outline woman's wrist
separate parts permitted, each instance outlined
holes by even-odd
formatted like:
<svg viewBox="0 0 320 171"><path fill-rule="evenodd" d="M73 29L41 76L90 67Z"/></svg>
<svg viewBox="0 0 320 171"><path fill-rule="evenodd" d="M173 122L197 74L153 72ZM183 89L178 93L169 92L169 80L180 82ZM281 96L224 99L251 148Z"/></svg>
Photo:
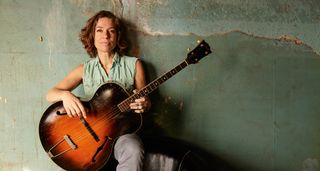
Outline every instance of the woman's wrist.
<svg viewBox="0 0 320 171"><path fill-rule="evenodd" d="M61 91L60 96L60 100L63 101L69 96L70 96L71 92L70 91L62 90Z"/></svg>

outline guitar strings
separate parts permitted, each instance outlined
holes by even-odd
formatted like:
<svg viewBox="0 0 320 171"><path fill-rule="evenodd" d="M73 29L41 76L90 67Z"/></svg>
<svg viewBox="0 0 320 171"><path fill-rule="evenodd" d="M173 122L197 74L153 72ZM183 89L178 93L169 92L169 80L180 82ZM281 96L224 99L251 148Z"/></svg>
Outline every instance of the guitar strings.
<svg viewBox="0 0 320 171"><path fill-rule="evenodd" d="M110 110L112 111L109 113L105 113L104 115L97 117L97 118L94 123L93 121L90 125L92 128L97 126L94 126L98 124L103 120L111 120L115 118L115 117L121 113L117 106L113 106ZM71 134L78 135L80 136L74 137L75 141L76 140L80 139L83 134L83 131L80 129L77 128L80 126L84 126L82 122L79 119L79 122L69 129L68 128L69 132L74 132ZM102 127L100 126L97 128L99 129ZM42 127L46 126L44 125L40 126ZM89 133L88 131L89 135L92 135ZM52 134L50 135L54 135L56 134ZM48 140L48 138L45 139ZM74 131L75 130L77 131ZM58 135L58 132L57 133Z"/></svg>
<svg viewBox="0 0 320 171"><path fill-rule="evenodd" d="M122 113L117 106L113 106L115 107L111 108L111 112L109 113L107 113L97 118L96 121L91 123L90 126L95 130L100 129L104 127L105 127L103 120L112 120L120 114ZM78 130L72 134L76 135L74 136L76 137L69 137L74 141L80 141L90 136L92 136L89 131L85 131L88 133L84 134L83 135L83 131L81 129L77 129L77 127L83 125L80 120L80 122L73 127L74 128L69 129L71 133L74 130Z"/></svg>
<svg viewBox="0 0 320 171"><path fill-rule="evenodd" d="M112 109L111 107L111 111L110 113L106 113L103 115L99 117L95 120L95 122L90 123L90 125L92 128L93 130L93 128L98 129L102 129L100 128L105 127L105 125L101 125L101 124L105 123L100 121L107 120L112 120L118 116L120 114L124 112L121 112L121 111L117 105L113 105ZM75 140L81 140L83 136L79 133L79 136L75 138L77 139ZM84 136L85 137L89 136L90 135L92 134L87 134L89 135ZM126 103L127 107L129 107L128 103L127 105ZM98 125L100 124L101 126ZM79 131L77 131L79 132L81 132Z"/></svg>

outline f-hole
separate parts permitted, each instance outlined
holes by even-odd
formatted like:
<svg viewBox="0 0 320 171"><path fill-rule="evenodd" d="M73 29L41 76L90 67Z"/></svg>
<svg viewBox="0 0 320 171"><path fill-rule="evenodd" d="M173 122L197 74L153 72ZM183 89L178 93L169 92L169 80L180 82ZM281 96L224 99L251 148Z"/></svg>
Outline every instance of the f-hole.
<svg viewBox="0 0 320 171"><path fill-rule="evenodd" d="M111 138L107 136L106 135L105 140L102 145L98 147L95 153L92 158L91 162L93 163L97 160L95 159L98 154L111 139L112 141L112 138Z"/></svg>

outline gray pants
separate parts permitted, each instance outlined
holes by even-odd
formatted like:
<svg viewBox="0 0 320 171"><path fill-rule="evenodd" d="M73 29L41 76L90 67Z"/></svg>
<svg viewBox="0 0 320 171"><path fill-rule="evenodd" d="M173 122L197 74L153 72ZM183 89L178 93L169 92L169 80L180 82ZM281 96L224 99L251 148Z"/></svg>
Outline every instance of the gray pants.
<svg viewBox="0 0 320 171"><path fill-rule="evenodd" d="M134 134L126 134L121 136L120 136L117 140L114 146L114 156L115 158L118 162L117 171L142 171L143 167L144 153L144 149L141 140L138 135Z"/></svg>

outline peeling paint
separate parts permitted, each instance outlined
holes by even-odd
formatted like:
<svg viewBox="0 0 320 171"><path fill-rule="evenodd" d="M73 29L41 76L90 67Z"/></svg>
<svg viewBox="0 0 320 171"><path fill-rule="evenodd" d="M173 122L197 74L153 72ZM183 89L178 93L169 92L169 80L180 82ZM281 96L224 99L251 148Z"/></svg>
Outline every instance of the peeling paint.
<svg viewBox="0 0 320 171"><path fill-rule="evenodd" d="M262 36L273 36L276 40L281 35L292 35L289 37L300 37L295 42L298 46L303 41L316 50L316 53L319 54L319 42L317 38L320 35L319 30L319 4L315 0L306 2L302 2L298 0L290 1L261 1L263 0L252 1L226 0L228 1L219 0L203 2L199 0L187 0L182 3L175 1L156 1L136 0L136 6L132 5L130 11L135 10L138 15L134 21L141 32L149 35L156 36L162 35L166 36L177 35L188 35L193 34L203 36L209 36L221 32L227 32L230 30L236 29Z"/></svg>
<svg viewBox="0 0 320 171"><path fill-rule="evenodd" d="M43 42L43 37L41 36L39 36L39 42Z"/></svg>
<svg viewBox="0 0 320 171"><path fill-rule="evenodd" d="M123 5L122 0L112 0L113 6L113 11L115 14L117 16L121 18L123 17L124 6Z"/></svg>
<svg viewBox="0 0 320 171"><path fill-rule="evenodd" d="M24 166L22 170L23 171L33 171L31 169L25 166Z"/></svg>
<svg viewBox="0 0 320 171"><path fill-rule="evenodd" d="M282 35L278 37L275 37L261 36L248 33L245 32L240 30L230 30L230 31L218 33L212 34L215 35L224 35L228 34L232 32L238 32L245 35L250 36L257 38L261 38L269 40L275 40L283 42L293 43L297 45L303 45L309 48L316 54L319 56L320 56L320 51L314 50L316 49L312 48L313 47L305 43L300 39L294 36L286 35ZM212 36L210 35L205 35L208 36Z"/></svg>
<svg viewBox="0 0 320 171"><path fill-rule="evenodd" d="M288 35L284 35L282 36L281 36L278 38L280 41L291 42L295 43L296 45L300 45L304 43L299 39L296 37Z"/></svg>
<svg viewBox="0 0 320 171"><path fill-rule="evenodd" d="M130 29L135 31L140 32L145 35L156 36L189 36L194 34L192 33L184 33L168 32L156 31L152 31L150 27L146 24L145 23L142 27L142 30L140 30L136 28L130 28Z"/></svg>
<svg viewBox="0 0 320 171"><path fill-rule="evenodd" d="M3 102L5 105L7 102L7 98L0 97L0 102Z"/></svg>
<svg viewBox="0 0 320 171"><path fill-rule="evenodd" d="M213 36L218 35L224 35L228 34L232 32L239 32L243 34L257 38L262 38L270 40L276 40L284 42L289 42L293 43L297 45L304 45L312 49L313 52L320 56L320 51L315 50L312 46L305 43L300 39L297 37L289 35L282 35L278 37L272 37L256 35L244 32L245 31L237 30L231 30L223 32L201 35L193 33L186 33L188 32L182 33L170 32L152 31L151 29L147 24L143 25L142 30L140 30L136 28L129 28L132 30L142 33L143 35L156 36L188 36L195 35L195 36L200 38Z"/></svg>

